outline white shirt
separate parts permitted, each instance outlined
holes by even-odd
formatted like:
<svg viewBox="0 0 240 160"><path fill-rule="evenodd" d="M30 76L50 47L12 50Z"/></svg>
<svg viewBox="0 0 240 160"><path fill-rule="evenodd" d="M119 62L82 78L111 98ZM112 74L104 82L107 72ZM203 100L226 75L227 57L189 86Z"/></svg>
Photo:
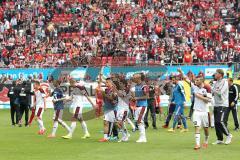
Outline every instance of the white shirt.
<svg viewBox="0 0 240 160"><path fill-rule="evenodd" d="M129 106L129 103L130 93L127 94L125 91L120 91L122 90L118 91L121 93L119 94L123 94L123 97L120 97L119 95L118 100L118 109L121 110L121 109L128 110Z"/></svg>
<svg viewBox="0 0 240 160"><path fill-rule="evenodd" d="M9 21L6 21L4 25L5 30L6 30L10 29L10 25Z"/></svg>
<svg viewBox="0 0 240 160"><path fill-rule="evenodd" d="M226 32L231 32L232 26L231 24L228 24L225 26Z"/></svg>
<svg viewBox="0 0 240 160"><path fill-rule="evenodd" d="M76 87L74 87L72 92L71 93L72 97L73 97L72 101L71 108L82 107L83 107L84 97L82 94L82 93L78 86Z"/></svg>
<svg viewBox="0 0 240 160"><path fill-rule="evenodd" d="M228 13L227 9L223 9L222 11L221 9L222 16L227 16L227 11Z"/></svg>
<svg viewBox="0 0 240 160"><path fill-rule="evenodd" d="M203 112L209 112L209 107L208 103L207 103L200 99L195 96L194 103L194 107L192 108L196 111ZM207 90L205 88L201 87L201 88L197 86L192 83L191 82L191 86L193 90L195 95L198 94L202 95L206 95L207 97Z"/></svg>
<svg viewBox="0 0 240 160"><path fill-rule="evenodd" d="M13 26L17 25L17 21L16 18L12 18L10 22L12 26Z"/></svg>
<svg viewBox="0 0 240 160"><path fill-rule="evenodd" d="M36 102L35 100L36 106L36 108L44 108L44 99L46 96L42 89L38 90L35 92Z"/></svg>

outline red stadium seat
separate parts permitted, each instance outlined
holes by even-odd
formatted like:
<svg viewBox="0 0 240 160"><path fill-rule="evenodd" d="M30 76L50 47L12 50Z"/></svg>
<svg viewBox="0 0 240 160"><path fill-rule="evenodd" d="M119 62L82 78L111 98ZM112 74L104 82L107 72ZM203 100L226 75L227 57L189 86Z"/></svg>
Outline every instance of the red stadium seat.
<svg viewBox="0 0 240 160"><path fill-rule="evenodd" d="M134 64L132 65L136 64L136 57L132 57L131 60L131 64Z"/></svg>
<svg viewBox="0 0 240 160"><path fill-rule="evenodd" d="M150 65L154 65L155 64L154 60L149 60L148 64Z"/></svg>
<svg viewBox="0 0 240 160"><path fill-rule="evenodd" d="M77 33L75 32L73 32L72 35L72 37L77 37Z"/></svg>
<svg viewBox="0 0 240 160"><path fill-rule="evenodd" d="M113 59L113 57L108 57L108 63L111 63Z"/></svg>
<svg viewBox="0 0 240 160"><path fill-rule="evenodd" d="M71 33L66 33L66 37L70 37L69 38L71 37Z"/></svg>
<svg viewBox="0 0 240 160"><path fill-rule="evenodd" d="M107 57L102 57L102 65L106 65L107 63Z"/></svg>
<svg viewBox="0 0 240 160"><path fill-rule="evenodd" d="M129 65L131 62L131 57L127 57L127 64Z"/></svg>
<svg viewBox="0 0 240 160"><path fill-rule="evenodd" d="M160 61L155 61L154 63L156 64L160 64Z"/></svg>

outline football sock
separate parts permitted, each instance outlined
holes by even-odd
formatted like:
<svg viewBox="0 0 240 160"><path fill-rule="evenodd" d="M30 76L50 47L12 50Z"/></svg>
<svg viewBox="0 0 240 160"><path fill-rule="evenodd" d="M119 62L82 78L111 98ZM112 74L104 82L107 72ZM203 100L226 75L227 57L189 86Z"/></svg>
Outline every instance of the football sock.
<svg viewBox="0 0 240 160"><path fill-rule="evenodd" d="M108 136L109 138L112 134L113 124L112 122L108 122L109 124L108 132Z"/></svg>
<svg viewBox="0 0 240 160"><path fill-rule="evenodd" d="M195 139L196 145L200 146L200 133L195 133Z"/></svg>
<svg viewBox="0 0 240 160"><path fill-rule="evenodd" d="M53 135L55 136L58 126L58 121L54 121L53 127L52 134Z"/></svg>
<svg viewBox="0 0 240 160"><path fill-rule="evenodd" d="M82 121L81 124L84 134L89 134L86 123L84 122L86 121Z"/></svg>
<svg viewBox="0 0 240 160"><path fill-rule="evenodd" d="M74 131L75 131L76 125L77 122L72 122L71 125L71 130L69 134L71 136L72 136Z"/></svg>
<svg viewBox="0 0 240 160"><path fill-rule="evenodd" d="M209 136L205 136L205 138L204 143L208 144Z"/></svg>
<svg viewBox="0 0 240 160"><path fill-rule="evenodd" d="M35 109L32 109L32 111L28 124L31 124L34 118L35 114Z"/></svg>
<svg viewBox="0 0 240 160"><path fill-rule="evenodd" d="M127 122L129 123L133 130L137 129L136 128L132 121L128 118L126 118Z"/></svg>
<svg viewBox="0 0 240 160"><path fill-rule="evenodd" d="M144 124L140 123L142 124L139 124L140 138L146 138L145 132L145 128Z"/></svg>
<svg viewBox="0 0 240 160"><path fill-rule="evenodd" d="M184 116L180 117L182 118L182 122L184 127L184 129L188 129L187 128L186 118Z"/></svg>
<svg viewBox="0 0 240 160"><path fill-rule="evenodd" d="M108 139L108 134L104 134L104 139Z"/></svg>
<svg viewBox="0 0 240 160"><path fill-rule="evenodd" d="M40 130L46 129L44 127L43 121L42 120L38 118L37 120Z"/></svg>
<svg viewBox="0 0 240 160"><path fill-rule="evenodd" d="M69 126L62 120L58 119L58 121L63 127L67 129L68 132L72 131L71 130Z"/></svg>

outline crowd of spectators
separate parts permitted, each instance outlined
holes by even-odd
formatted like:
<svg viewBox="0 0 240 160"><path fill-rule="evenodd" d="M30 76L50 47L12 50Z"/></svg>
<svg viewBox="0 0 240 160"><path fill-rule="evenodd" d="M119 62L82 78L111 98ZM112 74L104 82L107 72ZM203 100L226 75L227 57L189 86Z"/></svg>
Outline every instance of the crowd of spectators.
<svg viewBox="0 0 240 160"><path fill-rule="evenodd" d="M61 65L80 65L91 64L95 65L105 63L115 63L121 65L128 63L135 64L143 63L152 64L193 64L235 62L240 62L240 18L239 10L240 6L237 0L0 0L0 67L18 68L21 67L53 67Z"/></svg>

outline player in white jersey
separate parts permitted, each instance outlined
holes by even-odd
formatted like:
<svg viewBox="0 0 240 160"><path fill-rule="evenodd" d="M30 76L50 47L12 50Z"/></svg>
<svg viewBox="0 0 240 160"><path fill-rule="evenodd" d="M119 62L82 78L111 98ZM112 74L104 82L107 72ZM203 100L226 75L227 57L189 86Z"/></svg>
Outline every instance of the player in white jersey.
<svg viewBox="0 0 240 160"><path fill-rule="evenodd" d="M43 135L46 131L42 118L45 108L46 110L45 99L46 95L43 89L41 88L40 84L41 83L37 81L37 82L34 83L34 90L35 88L34 95L35 93L34 98L35 96L34 101L33 107L35 110L35 114L39 127L40 130L38 132L39 135Z"/></svg>
<svg viewBox="0 0 240 160"><path fill-rule="evenodd" d="M208 103L212 102L210 101L212 100L208 97L207 96L207 91L204 87L204 81L203 77L199 77L201 76L195 78L195 84L185 77L184 79L190 84L193 90L194 95L195 95L193 111L193 118L192 120L195 127L195 144L196 142L194 149L196 150L200 149L200 128L202 127L204 128L205 138L204 142L202 146L203 148L207 148L208 146L209 133L208 129L209 125L209 107ZM183 74L181 70L179 68L179 72L182 74Z"/></svg>
<svg viewBox="0 0 240 160"><path fill-rule="evenodd" d="M72 96L72 102L71 107L73 110L73 114L71 126L70 132L65 136L61 136L65 139L71 139L76 127L78 120L81 124L82 128L84 132L84 137L83 135L82 139L90 138L90 133L89 135L88 129L86 123L83 119L82 115L83 103L83 98L86 97L90 103L91 103L94 108L95 106L91 100L88 96L88 94L85 87L81 85L77 84L75 80L70 80L70 86L73 87Z"/></svg>

